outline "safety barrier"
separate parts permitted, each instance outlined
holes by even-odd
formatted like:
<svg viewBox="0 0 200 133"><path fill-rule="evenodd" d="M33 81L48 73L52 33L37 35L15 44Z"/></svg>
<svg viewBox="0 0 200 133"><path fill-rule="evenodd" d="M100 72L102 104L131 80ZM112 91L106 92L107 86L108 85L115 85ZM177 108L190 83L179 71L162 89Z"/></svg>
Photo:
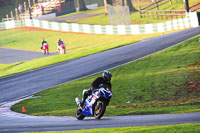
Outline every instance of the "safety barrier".
<svg viewBox="0 0 200 133"><path fill-rule="evenodd" d="M128 25L93 25L85 24L69 23L65 23L51 22L39 20L29 19L12 21L2 22L0 24L0 29L8 29L27 26L30 27L34 27L58 31L69 32L73 32L97 34L118 34L122 35L133 34L145 34L161 32L169 31L187 28L193 27L197 27L199 26L197 14L196 12L191 12L193 13L188 13L186 18L182 19L177 19L161 23L151 24Z"/></svg>

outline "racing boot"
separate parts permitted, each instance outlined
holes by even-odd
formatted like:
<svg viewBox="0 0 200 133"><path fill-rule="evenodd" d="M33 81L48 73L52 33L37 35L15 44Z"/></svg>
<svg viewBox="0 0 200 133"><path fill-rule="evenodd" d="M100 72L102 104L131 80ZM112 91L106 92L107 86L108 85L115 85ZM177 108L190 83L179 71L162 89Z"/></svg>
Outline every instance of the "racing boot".
<svg viewBox="0 0 200 133"><path fill-rule="evenodd" d="M85 99L84 101L83 97L80 103L81 108L85 107L84 106Z"/></svg>
<svg viewBox="0 0 200 133"><path fill-rule="evenodd" d="M91 94L91 90L90 89L88 90L83 90L83 94L82 99L80 103L80 105L83 109L85 101L87 97Z"/></svg>

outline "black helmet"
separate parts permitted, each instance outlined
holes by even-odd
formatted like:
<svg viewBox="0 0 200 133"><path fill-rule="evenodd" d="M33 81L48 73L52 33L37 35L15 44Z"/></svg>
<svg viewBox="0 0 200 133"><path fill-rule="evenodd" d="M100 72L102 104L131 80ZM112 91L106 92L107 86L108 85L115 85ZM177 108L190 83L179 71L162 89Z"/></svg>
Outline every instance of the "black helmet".
<svg viewBox="0 0 200 133"><path fill-rule="evenodd" d="M102 74L102 76L106 79L104 80L110 81L112 76L112 75L109 71L105 70Z"/></svg>

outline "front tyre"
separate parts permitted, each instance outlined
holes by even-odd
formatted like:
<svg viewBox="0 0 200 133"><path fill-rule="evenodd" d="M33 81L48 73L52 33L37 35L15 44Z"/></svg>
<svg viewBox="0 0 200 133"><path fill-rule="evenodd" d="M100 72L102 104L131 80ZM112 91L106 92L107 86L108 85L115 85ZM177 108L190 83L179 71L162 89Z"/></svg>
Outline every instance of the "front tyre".
<svg viewBox="0 0 200 133"><path fill-rule="evenodd" d="M106 108L106 104L102 101L97 101L96 105L95 106L94 115L95 119L99 119L104 115Z"/></svg>
<svg viewBox="0 0 200 133"><path fill-rule="evenodd" d="M76 118L79 120L83 120L85 116L82 114L82 111L80 107L78 107L76 113Z"/></svg>

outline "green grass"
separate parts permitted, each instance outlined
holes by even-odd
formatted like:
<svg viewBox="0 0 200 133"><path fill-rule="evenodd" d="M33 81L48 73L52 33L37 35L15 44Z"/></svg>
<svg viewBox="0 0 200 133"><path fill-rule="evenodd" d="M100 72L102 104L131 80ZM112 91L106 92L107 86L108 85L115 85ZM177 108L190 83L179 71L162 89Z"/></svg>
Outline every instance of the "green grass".
<svg viewBox="0 0 200 133"><path fill-rule="evenodd" d="M30 70L61 62L85 56L103 51L117 47L123 46L132 43L142 40L146 38L149 38L160 35L160 33L141 35L104 35L86 34L66 33L51 31L46 31L41 29L33 30L25 29L27 30L19 29L14 29L10 30L0 31L0 47L4 47L29 50L40 51L41 41L43 37L49 44L50 52L56 52L57 46L57 39L60 38L65 42L67 50L67 54L48 57L43 58L35 59L31 61L27 61L10 64L0 64L0 77L12 74Z"/></svg>
<svg viewBox="0 0 200 133"><path fill-rule="evenodd" d="M158 126L149 126L131 127L126 127L114 128L110 128L92 129L83 129L75 131L65 131L61 132L61 130L59 133L66 133L70 132L75 133L103 133L101 132L108 133L133 133L131 132L138 133L199 133L200 129L200 123L187 123L185 124L172 125ZM56 133L58 132L43 132L46 133ZM37 132L26 132L29 133L39 133Z"/></svg>
<svg viewBox="0 0 200 133"><path fill-rule="evenodd" d="M102 13L102 14L102 15L95 16L89 17L81 18L66 20L65 22L77 23L86 24L94 24L107 25L108 23L108 15L103 14L106 11L104 7L99 7L99 8L91 10L83 11L70 14L65 15L63 16L59 16L59 18L60 18L77 14L84 14L82 13L91 14ZM131 18L132 24L141 24L152 23L156 23L168 21L167 19L158 19L158 20L152 17L150 17L140 18L139 12L134 12L132 13L131 14ZM168 1L166 4L159 6L159 10L184 10L184 7L183 0L172 0L172 5L170 5ZM148 5L152 3L150 2L140 2L142 8L146 7ZM199 0L191 0L193 1L189 1L189 5L191 6L199 2ZM134 7L138 10L138 2L133 2ZM156 8L152 10L157 10ZM176 19L175 17L174 19Z"/></svg>
<svg viewBox="0 0 200 133"><path fill-rule="evenodd" d="M113 96L105 114L104 115L111 116L137 114L153 114L174 113L193 112L200 111L200 93L198 89L188 87L187 84L192 82L196 82L200 76L199 65L189 66L189 65L200 61L200 52L198 40L199 36L192 39L160 52L142 59L111 70L113 76L112 80L113 88ZM12 110L19 112L21 112L21 107L25 106L27 110L27 114L33 115L37 115L74 116L76 108L76 105L73 99L77 96L81 97L82 90L89 88L90 84L96 77L102 74L98 74L92 76L57 86L36 94L34 95L40 97L23 101L13 106ZM126 103L130 100L130 104Z"/></svg>
<svg viewBox="0 0 200 133"><path fill-rule="evenodd" d="M140 39L134 38L136 36L127 35L123 36L117 35L104 35L86 34L66 33L51 31L46 31L41 29L37 29L38 31L31 30L27 29L26 30L20 29L13 29L11 30L5 30L0 32L0 47L14 48L27 50L40 51L41 42L43 37L49 44L50 48L50 52L56 52L57 46L57 39L60 38L63 40L67 47L67 52L72 53L80 52L90 49L88 50L99 48L103 48L107 47L112 48L114 44L115 46L120 45L124 45L128 43L132 43L141 39L145 37L138 38ZM146 37L152 37L148 35L147 35ZM101 41L104 40L106 41Z"/></svg>

